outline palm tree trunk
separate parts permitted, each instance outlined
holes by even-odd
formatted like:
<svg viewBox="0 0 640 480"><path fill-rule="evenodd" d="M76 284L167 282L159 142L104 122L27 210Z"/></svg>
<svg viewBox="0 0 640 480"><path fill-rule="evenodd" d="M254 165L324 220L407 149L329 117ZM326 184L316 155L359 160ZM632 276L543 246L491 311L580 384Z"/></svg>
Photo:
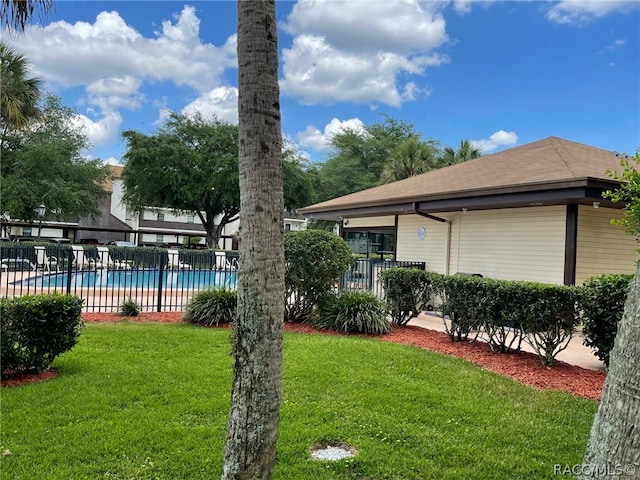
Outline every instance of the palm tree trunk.
<svg viewBox="0 0 640 480"><path fill-rule="evenodd" d="M275 0L239 0L238 5L239 138L240 197L240 266L238 278L238 317L234 327L233 353L234 357L232 398L224 456L223 479L270 479L275 457L281 395L282 347L284 309L284 257L282 165Z"/></svg>

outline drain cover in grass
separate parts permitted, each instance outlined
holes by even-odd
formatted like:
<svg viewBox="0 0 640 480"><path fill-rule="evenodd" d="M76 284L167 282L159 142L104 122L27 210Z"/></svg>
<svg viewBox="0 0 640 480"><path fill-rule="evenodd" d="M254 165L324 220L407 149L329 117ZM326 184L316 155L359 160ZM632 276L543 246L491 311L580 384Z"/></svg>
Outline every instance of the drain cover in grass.
<svg viewBox="0 0 640 480"><path fill-rule="evenodd" d="M343 445L327 445L319 447L315 447L311 449L311 454L312 458L317 460L334 461L350 458L354 456L354 450L352 446L341 444Z"/></svg>

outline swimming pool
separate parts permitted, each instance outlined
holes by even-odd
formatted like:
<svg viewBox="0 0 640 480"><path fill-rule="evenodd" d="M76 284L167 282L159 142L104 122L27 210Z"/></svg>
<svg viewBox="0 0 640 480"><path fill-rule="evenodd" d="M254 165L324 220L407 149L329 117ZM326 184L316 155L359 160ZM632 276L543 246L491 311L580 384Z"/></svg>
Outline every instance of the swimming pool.
<svg viewBox="0 0 640 480"><path fill-rule="evenodd" d="M159 288L160 278L162 278L162 289L176 288L183 289L201 289L219 287L225 287L235 289L237 285L237 272L221 270L186 270L178 271L164 270L161 277L158 270L97 270L73 273L70 278L71 285L80 288L103 288L148 289ZM23 281L21 284L45 288L62 288L67 286L68 280L67 272L58 274L44 275Z"/></svg>

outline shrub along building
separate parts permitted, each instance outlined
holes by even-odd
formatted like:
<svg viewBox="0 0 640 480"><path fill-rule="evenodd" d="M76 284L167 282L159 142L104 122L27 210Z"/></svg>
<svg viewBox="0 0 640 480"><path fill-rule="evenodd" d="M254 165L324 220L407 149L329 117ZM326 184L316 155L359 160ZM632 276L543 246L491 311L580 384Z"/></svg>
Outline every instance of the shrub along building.
<svg viewBox="0 0 640 480"><path fill-rule="evenodd" d="M635 240L623 227L611 224L611 219L621 219L623 205L610 203L601 194L620 185L606 174L607 170L621 170L620 158L608 151L555 137L548 138L406 179L337 198L297 210L306 217L341 220L341 230L344 237L353 244L358 237L364 239L368 253L391 250L398 261L425 261L427 270L446 274L475 273L494 278L536 281L560 284L580 284L592 276L607 273L634 273L638 246Z"/></svg>

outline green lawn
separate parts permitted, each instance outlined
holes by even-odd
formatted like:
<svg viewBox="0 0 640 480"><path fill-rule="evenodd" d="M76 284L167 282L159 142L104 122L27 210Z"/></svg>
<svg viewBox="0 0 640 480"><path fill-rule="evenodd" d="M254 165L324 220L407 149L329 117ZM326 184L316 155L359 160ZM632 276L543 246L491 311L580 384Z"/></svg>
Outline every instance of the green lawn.
<svg viewBox="0 0 640 480"><path fill-rule="evenodd" d="M289 334L285 336L284 392L280 433L274 479L518 479L555 478L553 464L580 464L597 403L559 392L539 391L486 371L468 363L415 348L356 337ZM2 389L1 448L12 453L1 458L1 479L199 479L220 477L231 380L230 331L175 324L116 324L88 324L77 346L54 362L60 374L47 382ZM309 446L326 441L349 441L358 451L355 458L338 462L321 462L310 460Z"/></svg>

